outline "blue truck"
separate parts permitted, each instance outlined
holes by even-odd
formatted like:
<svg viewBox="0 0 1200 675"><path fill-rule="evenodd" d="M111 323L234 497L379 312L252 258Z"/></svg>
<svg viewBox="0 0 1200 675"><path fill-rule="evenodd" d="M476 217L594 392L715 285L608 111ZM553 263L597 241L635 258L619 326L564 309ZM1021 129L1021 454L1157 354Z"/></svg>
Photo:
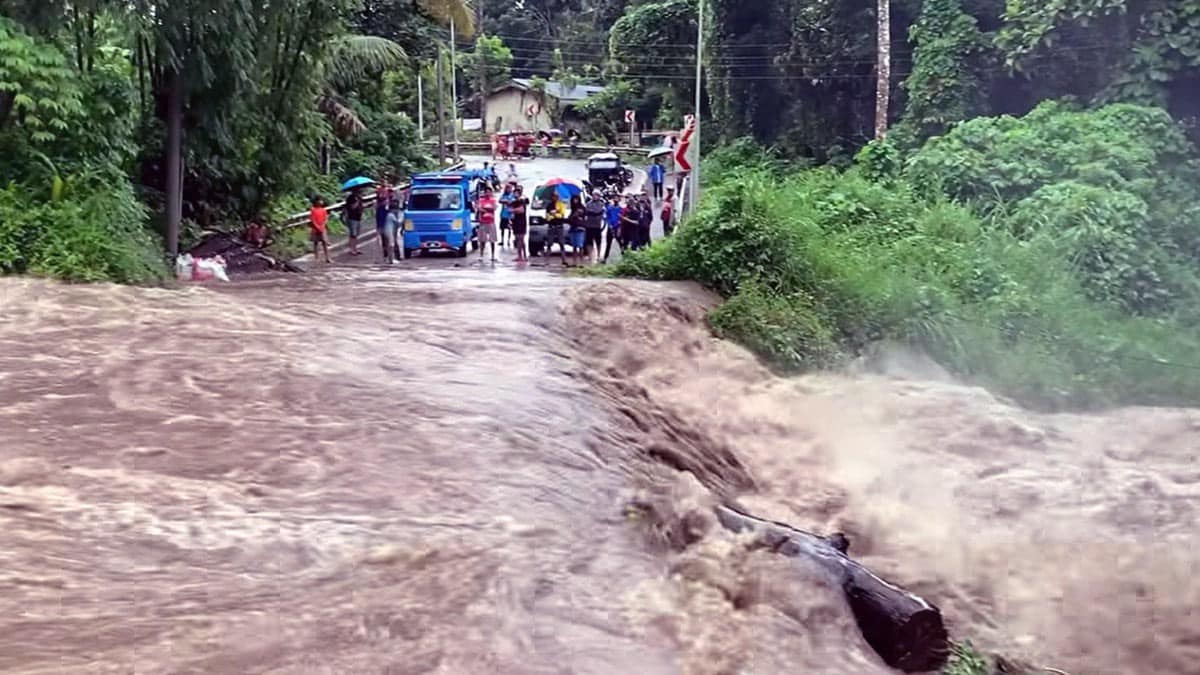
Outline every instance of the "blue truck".
<svg viewBox="0 0 1200 675"><path fill-rule="evenodd" d="M472 244L476 245L473 199L471 183L482 176L482 172L477 170L421 173L413 176L404 209L402 246L404 258L410 258L415 252L432 250L453 251L461 258L467 255Z"/></svg>

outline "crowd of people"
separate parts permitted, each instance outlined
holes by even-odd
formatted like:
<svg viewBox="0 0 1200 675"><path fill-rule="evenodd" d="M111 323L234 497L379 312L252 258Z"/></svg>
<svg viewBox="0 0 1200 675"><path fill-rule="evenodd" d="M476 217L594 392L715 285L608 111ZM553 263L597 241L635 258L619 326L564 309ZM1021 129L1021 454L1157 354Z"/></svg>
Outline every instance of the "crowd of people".
<svg viewBox="0 0 1200 675"><path fill-rule="evenodd" d="M561 265L568 266L567 249L570 245L572 264L607 264L615 242L621 252L649 247L656 206L666 235L672 234L675 201L674 186L663 187L663 168L657 162L649 168L646 190L639 193L619 193L601 186L564 198L554 190L548 190L544 204L547 229L545 244L547 253L558 243ZM475 186L473 204L478 226L476 232L480 259L489 254L494 262L497 258L497 247L514 247L518 264L529 262L527 239L529 233L531 202L518 181L515 165L510 164L502 182L495 166L485 162L481 178ZM383 264L392 264L400 258L400 225L403 220L403 198L386 177L375 189L374 217ZM314 197L309 213L310 238L314 260L329 263L328 213L322 198ZM350 190L342 210L348 237L348 255L362 255L359 245L362 223L367 208L362 190Z"/></svg>

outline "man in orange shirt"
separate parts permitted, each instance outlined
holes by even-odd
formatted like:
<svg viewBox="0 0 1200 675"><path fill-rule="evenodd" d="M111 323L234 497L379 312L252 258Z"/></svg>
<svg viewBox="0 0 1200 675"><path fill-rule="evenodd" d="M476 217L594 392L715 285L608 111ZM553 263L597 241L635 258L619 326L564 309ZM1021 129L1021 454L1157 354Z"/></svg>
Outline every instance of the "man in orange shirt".
<svg viewBox="0 0 1200 675"><path fill-rule="evenodd" d="M313 253L314 261L319 261L318 249L323 249L325 262L331 263L329 252L327 230L327 223L328 215L321 196L317 196L313 200L310 210L310 239L313 244Z"/></svg>

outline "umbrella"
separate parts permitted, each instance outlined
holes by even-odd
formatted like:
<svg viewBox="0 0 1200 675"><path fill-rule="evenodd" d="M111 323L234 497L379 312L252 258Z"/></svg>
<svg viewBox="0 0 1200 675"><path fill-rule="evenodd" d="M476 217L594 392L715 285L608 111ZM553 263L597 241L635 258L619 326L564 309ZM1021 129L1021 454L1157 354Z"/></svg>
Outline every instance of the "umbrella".
<svg viewBox="0 0 1200 675"><path fill-rule="evenodd" d="M534 193L534 198L545 201L550 191L554 190L560 199L567 200L576 195L582 194L584 187L581 182L573 179L559 177L550 179L537 188Z"/></svg>
<svg viewBox="0 0 1200 675"><path fill-rule="evenodd" d="M648 153L648 157L652 159L658 157L666 156L670 155L674 152L673 148L664 146L652 150Z"/></svg>
<svg viewBox="0 0 1200 675"><path fill-rule="evenodd" d="M346 181L341 185L340 190L345 191L360 187L367 185L374 185L376 181L364 176L357 176Z"/></svg>

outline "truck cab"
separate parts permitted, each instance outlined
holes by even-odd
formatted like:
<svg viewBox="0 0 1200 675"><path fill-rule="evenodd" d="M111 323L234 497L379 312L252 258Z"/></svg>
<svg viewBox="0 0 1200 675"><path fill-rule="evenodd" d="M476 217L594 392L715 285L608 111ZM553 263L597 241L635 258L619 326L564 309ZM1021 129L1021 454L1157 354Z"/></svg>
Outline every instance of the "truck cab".
<svg viewBox="0 0 1200 675"><path fill-rule="evenodd" d="M475 234L475 225L472 220L473 206L470 184L472 172L431 172L413 176L406 201L402 228L403 256L408 259L414 252L432 250L455 251L461 258L466 256Z"/></svg>

